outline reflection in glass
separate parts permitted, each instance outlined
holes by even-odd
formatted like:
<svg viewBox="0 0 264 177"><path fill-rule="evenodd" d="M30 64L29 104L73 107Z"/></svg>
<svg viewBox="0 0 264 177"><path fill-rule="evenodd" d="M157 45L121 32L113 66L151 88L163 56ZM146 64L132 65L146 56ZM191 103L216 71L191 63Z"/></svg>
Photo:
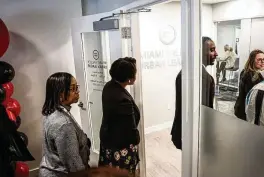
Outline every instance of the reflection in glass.
<svg viewBox="0 0 264 177"><path fill-rule="evenodd" d="M263 33L264 27L264 18L259 18L257 14L262 17L264 16L262 12L264 5L263 1L254 0L249 2L237 0L214 5L213 12L214 26L216 30L215 38L218 55L215 65L210 69L208 66L207 71L214 77L215 83L215 96L214 109L211 109L206 106L201 106L201 112L199 132L199 177L217 177L228 176L232 177L263 176L264 172L262 165L264 156L263 152L264 142L263 115L264 81L263 74L264 64L263 45L264 37ZM259 8L253 9L247 8L248 4ZM202 96L206 85L202 84ZM241 11L242 6L246 12ZM202 79L205 79L202 73ZM254 125L260 125L259 127Z"/></svg>
<svg viewBox="0 0 264 177"><path fill-rule="evenodd" d="M240 30L240 19L235 21L228 21L220 22L216 23L217 29L217 47L219 54L215 67L216 71L216 91L215 104L216 102L215 108L220 111L230 115L234 115L234 111L233 107L237 98L239 79L239 52Z"/></svg>

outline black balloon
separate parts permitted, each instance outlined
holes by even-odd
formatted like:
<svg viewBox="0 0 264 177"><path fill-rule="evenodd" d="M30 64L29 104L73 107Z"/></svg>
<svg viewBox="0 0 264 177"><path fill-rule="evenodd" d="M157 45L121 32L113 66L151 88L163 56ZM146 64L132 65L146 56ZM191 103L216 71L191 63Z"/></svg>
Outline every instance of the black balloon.
<svg viewBox="0 0 264 177"><path fill-rule="evenodd" d="M0 84L4 84L8 82L12 81L15 76L15 71L13 67L9 63L2 61L0 61Z"/></svg>
<svg viewBox="0 0 264 177"><path fill-rule="evenodd" d="M0 103L2 103L6 98L6 90L2 87L4 86L0 85Z"/></svg>
<svg viewBox="0 0 264 177"><path fill-rule="evenodd" d="M28 139L27 135L22 132L18 132L21 139L22 139L26 146L28 146Z"/></svg>
<svg viewBox="0 0 264 177"><path fill-rule="evenodd" d="M21 124L21 120L20 116L17 116L16 121L16 128L18 129L19 128Z"/></svg>

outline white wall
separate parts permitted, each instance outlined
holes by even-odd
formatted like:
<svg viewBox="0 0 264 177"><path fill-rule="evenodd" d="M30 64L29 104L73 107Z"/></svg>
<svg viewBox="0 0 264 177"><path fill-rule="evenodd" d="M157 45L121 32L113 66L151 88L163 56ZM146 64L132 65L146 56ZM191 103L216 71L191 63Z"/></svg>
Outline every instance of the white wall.
<svg viewBox="0 0 264 177"><path fill-rule="evenodd" d="M42 127L42 122L41 109L43 104L45 91L45 83L48 76L54 72L63 71L69 72L75 75L75 70L73 56L70 29L70 22L71 18L81 16L81 0L48 0L44 1L36 0L24 0L20 1L0 0L0 16L4 21L9 29L11 37L11 43L7 53L1 60L6 61L13 65L16 71L16 76L13 82L15 86L15 92L13 97L21 103L22 109L21 116L22 120L22 124L19 130L25 132L29 138L29 148L36 159L34 163L29 163L31 168L37 168L41 157ZM73 113L79 123L80 123L79 109L74 107Z"/></svg>
<svg viewBox="0 0 264 177"><path fill-rule="evenodd" d="M234 49L235 49L236 39L236 26L232 25L233 24L227 25L221 25L221 23L217 25L217 51L219 56L222 57L225 55L224 48L225 45L227 44Z"/></svg>
<svg viewBox="0 0 264 177"><path fill-rule="evenodd" d="M261 31L263 23L258 23L252 24L252 20L257 22L259 20L252 19L254 18L264 17L264 1L262 0L235 0L237 1L233 1L215 4L213 6L213 21L224 21L237 20L241 20L241 26L239 46L238 45L239 54L240 58L239 63L240 70L244 68L245 63L248 58L250 51L254 48L262 48L260 40L261 37L262 39L262 35ZM259 27L255 29L255 24ZM252 38L252 34L253 36L253 41ZM253 29L254 31L251 30Z"/></svg>
<svg viewBox="0 0 264 177"><path fill-rule="evenodd" d="M251 51L256 49L260 49L260 50L264 51L264 43L263 45L264 37L263 31L264 29L264 18L259 18L255 19L252 19L251 28L251 42L250 49Z"/></svg>
<svg viewBox="0 0 264 177"><path fill-rule="evenodd" d="M155 129L157 125L162 125L165 127L171 127L174 116L175 106L175 80L177 75L181 68L181 58L180 54L181 48L181 11L179 2L173 2L169 3L158 5L152 7L152 12L148 13L140 13L140 34L143 68L142 72L143 78L143 97L144 113L145 127L147 132L151 131L153 128ZM203 5L202 24L202 34L212 37L213 35L212 9L210 5ZM172 44L168 45L163 44L160 39L160 35L161 31L170 31L170 27L167 26L171 26L175 29L176 35L176 39ZM168 32L166 38L173 37L173 32ZM148 69L143 67L147 65L153 65L152 64L157 65Z"/></svg>
<svg viewBox="0 0 264 177"><path fill-rule="evenodd" d="M250 18L264 16L264 12L263 9L264 5L264 1L262 0L234 0L236 1L231 1L222 3L214 4L213 7L213 20L216 21L223 21L241 19Z"/></svg>
<svg viewBox="0 0 264 177"><path fill-rule="evenodd" d="M213 15L212 16L213 10L212 12L212 7L211 5L203 4L202 6L202 10L201 14L202 14L201 18L202 24L202 32L201 30L202 36L207 36L213 38L211 39L215 39L216 35L215 37L214 30Z"/></svg>

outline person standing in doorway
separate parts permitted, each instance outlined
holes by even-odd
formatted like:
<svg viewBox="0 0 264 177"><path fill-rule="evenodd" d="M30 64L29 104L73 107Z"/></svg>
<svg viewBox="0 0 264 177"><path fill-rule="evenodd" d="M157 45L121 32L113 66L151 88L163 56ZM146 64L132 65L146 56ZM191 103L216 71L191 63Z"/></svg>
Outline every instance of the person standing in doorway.
<svg viewBox="0 0 264 177"><path fill-rule="evenodd" d="M215 85L214 78L206 71L206 67L210 65L214 65L215 60L218 55L216 51L216 49L215 44L211 38L207 37L203 37L202 40L203 49L202 50L202 64L203 62L202 71L202 105L207 106L211 108L213 108ZM182 71L180 71L180 72L177 76L175 85L176 87L176 96L175 115L174 120L171 132L172 137L172 141L176 147L178 149L182 149Z"/></svg>
<svg viewBox="0 0 264 177"><path fill-rule="evenodd" d="M242 71L240 75L239 90L239 94L235 104L234 109L235 115L239 118L246 121L245 104L246 97L250 90L257 84L264 80L264 79L260 72L264 69L264 55L263 51L259 50L253 50L250 54L248 59L245 65L245 67Z"/></svg>
<svg viewBox="0 0 264 177"><path fill-rule="evenodd" d="M125 169L129 171L132 176L135 176L136 170L139 160L138 149L138 145L140 141L140 137L138 129L138 125L140 120L140 111L135 103L133 98L130 94L126 89L126 86L133 85L136 79L136 59L127 57L125 58L121 58L115 61L112 65L110 70L110 74L112 78L104 87L102 95L103 117L101 126L100 131L100 143L99 166L112 166L116 168Z"/></svg>

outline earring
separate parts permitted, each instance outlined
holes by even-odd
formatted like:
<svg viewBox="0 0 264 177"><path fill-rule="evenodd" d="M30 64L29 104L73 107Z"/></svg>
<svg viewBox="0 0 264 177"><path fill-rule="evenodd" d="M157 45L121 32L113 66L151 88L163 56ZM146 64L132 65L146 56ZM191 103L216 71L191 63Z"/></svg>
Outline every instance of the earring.
<svg viewBox="0 0 264 177"><path fill-rule="evenodd" d="M128 80L129 85L131 82L131 80Z"/></svg>

